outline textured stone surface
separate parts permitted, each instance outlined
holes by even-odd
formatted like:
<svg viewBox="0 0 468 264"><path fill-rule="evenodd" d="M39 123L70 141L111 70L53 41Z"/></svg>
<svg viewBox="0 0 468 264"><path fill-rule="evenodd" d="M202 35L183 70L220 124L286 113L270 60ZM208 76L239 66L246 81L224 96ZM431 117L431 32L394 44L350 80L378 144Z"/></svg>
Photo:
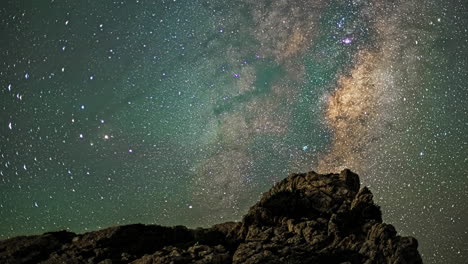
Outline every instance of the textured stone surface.
<svg viewBox="0 0 468 264"><path fill-rule="evenodd" d="M153 225L131 225L115 227L79 235L65 231L49 233L37 236L17 237L0 242L0 263L99 263L103 264L128 263L139 264L174 263L237 263L367 263L390 263L394 264L413 263L423 263L417 250L418 244L416 239L411 237L400 237L393 226L383 223L380 208L373 203L372 193L366 187L360 188L359 177L347 169L338 174L319 175L314 172L302 174L292 174L265 193L259 202L250 209L241 222L237 223L228 222L205 229L200 228L192 230L181 226L175 227L165 227Z"/></svg>

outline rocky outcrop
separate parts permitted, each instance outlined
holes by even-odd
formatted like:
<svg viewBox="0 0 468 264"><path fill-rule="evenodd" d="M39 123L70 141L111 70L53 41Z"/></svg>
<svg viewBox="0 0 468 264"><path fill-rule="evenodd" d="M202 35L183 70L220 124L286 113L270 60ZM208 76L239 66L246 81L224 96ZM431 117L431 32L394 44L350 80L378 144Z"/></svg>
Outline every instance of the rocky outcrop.
<svg viewBox="0 0 468 264"><path fill-rule="evenodd" d="M394 226L383 223L380 209L373 201L373 196L367 187L360 189L359 177L347 169L338 174L321 175L314 172L303 174L292 174L265 193L259 202L250 209L241 222L236 223L230 222L204 229L200 228L192 230L181 226L173 227L165 227L153 225L131 225L115 227L79 235L65 231L48 233L38 236L16 237L0 242L0 263L131 263L135 264L178 263L251 263L316 263L339 264L364 263L368 264L383 263L396 264L423 263L417 250L418 244L415 238L397 236Z"/></svg>

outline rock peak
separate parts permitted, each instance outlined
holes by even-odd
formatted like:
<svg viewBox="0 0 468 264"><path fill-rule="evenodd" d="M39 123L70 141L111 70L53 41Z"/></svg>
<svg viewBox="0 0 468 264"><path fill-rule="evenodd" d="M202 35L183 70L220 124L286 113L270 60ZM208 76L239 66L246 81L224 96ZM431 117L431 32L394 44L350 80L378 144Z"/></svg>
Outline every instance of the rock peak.
<svg viewBox="0 0 468 264"><path fill-rule="evenodd" d="M48 233L39 236L17 237L0 242L0 263L131 263L135 264L178 263L300 263L364 263L368 264L383 263L423 263L417 250L418 244L416 239L411 237L400 237L393 226L383 223L380 208L374 204L372 192L366 187L360 188L359 176L349 170L344 170L338 174L318 174L312 171L300 174L291 174L264 194L258 203L251 207L240 223L230 222L216 225L210 228L192 230L185 227L167 227L140 224L115 227L79 235L65 231Z"/></svg>

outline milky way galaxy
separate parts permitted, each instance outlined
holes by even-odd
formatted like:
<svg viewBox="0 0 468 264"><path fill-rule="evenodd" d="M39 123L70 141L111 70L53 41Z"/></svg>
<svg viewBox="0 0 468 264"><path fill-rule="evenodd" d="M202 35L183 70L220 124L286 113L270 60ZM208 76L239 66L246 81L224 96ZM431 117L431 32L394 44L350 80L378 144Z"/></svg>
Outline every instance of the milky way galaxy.
<svg viewBox="0 0 468 264"><path fill-rule="evenodd" d="M324 174L349 168L359 174L364 185L370 186L387 222L394 224L399 234L417 237L425 263L462 263L468 256L467 202L468 194L468 6L464 1L304 0L239 0L102 2L98 1L7 1L0 3L1 34L0 43L0 238L64 229L80 232L135 222L168 225L206 226L226 221L238 221L266 190L290 173L314 170Z"/></svg>

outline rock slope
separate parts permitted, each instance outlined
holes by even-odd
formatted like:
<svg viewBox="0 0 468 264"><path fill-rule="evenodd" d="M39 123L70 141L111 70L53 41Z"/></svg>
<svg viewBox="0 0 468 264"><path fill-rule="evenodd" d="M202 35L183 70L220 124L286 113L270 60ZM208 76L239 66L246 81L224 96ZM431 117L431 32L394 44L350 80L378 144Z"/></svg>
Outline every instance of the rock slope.
<svg viewBox="0 0 468 264"><path fill-rule="evenodd" d="M0 241L0 263L99 263L103 264L128 263L136 264L177 263L307 263L347 264L362 263L370 264L383 263L401 264L408 263L423 263L417 250L418 244L415 238L397 236L395 229L392 225L383 223L380 209L373 201L373 195L366 187L360 188L359 177L347 169L338 174L321 175L314 172L302 174L292 174L265 193L259 202L250 209L241 222L228 222L205 229L189 229L183 226L167 227L140 224L114 227L84 234L76 234L64 231L47 233L36 236L23 236Z"/></svg>

